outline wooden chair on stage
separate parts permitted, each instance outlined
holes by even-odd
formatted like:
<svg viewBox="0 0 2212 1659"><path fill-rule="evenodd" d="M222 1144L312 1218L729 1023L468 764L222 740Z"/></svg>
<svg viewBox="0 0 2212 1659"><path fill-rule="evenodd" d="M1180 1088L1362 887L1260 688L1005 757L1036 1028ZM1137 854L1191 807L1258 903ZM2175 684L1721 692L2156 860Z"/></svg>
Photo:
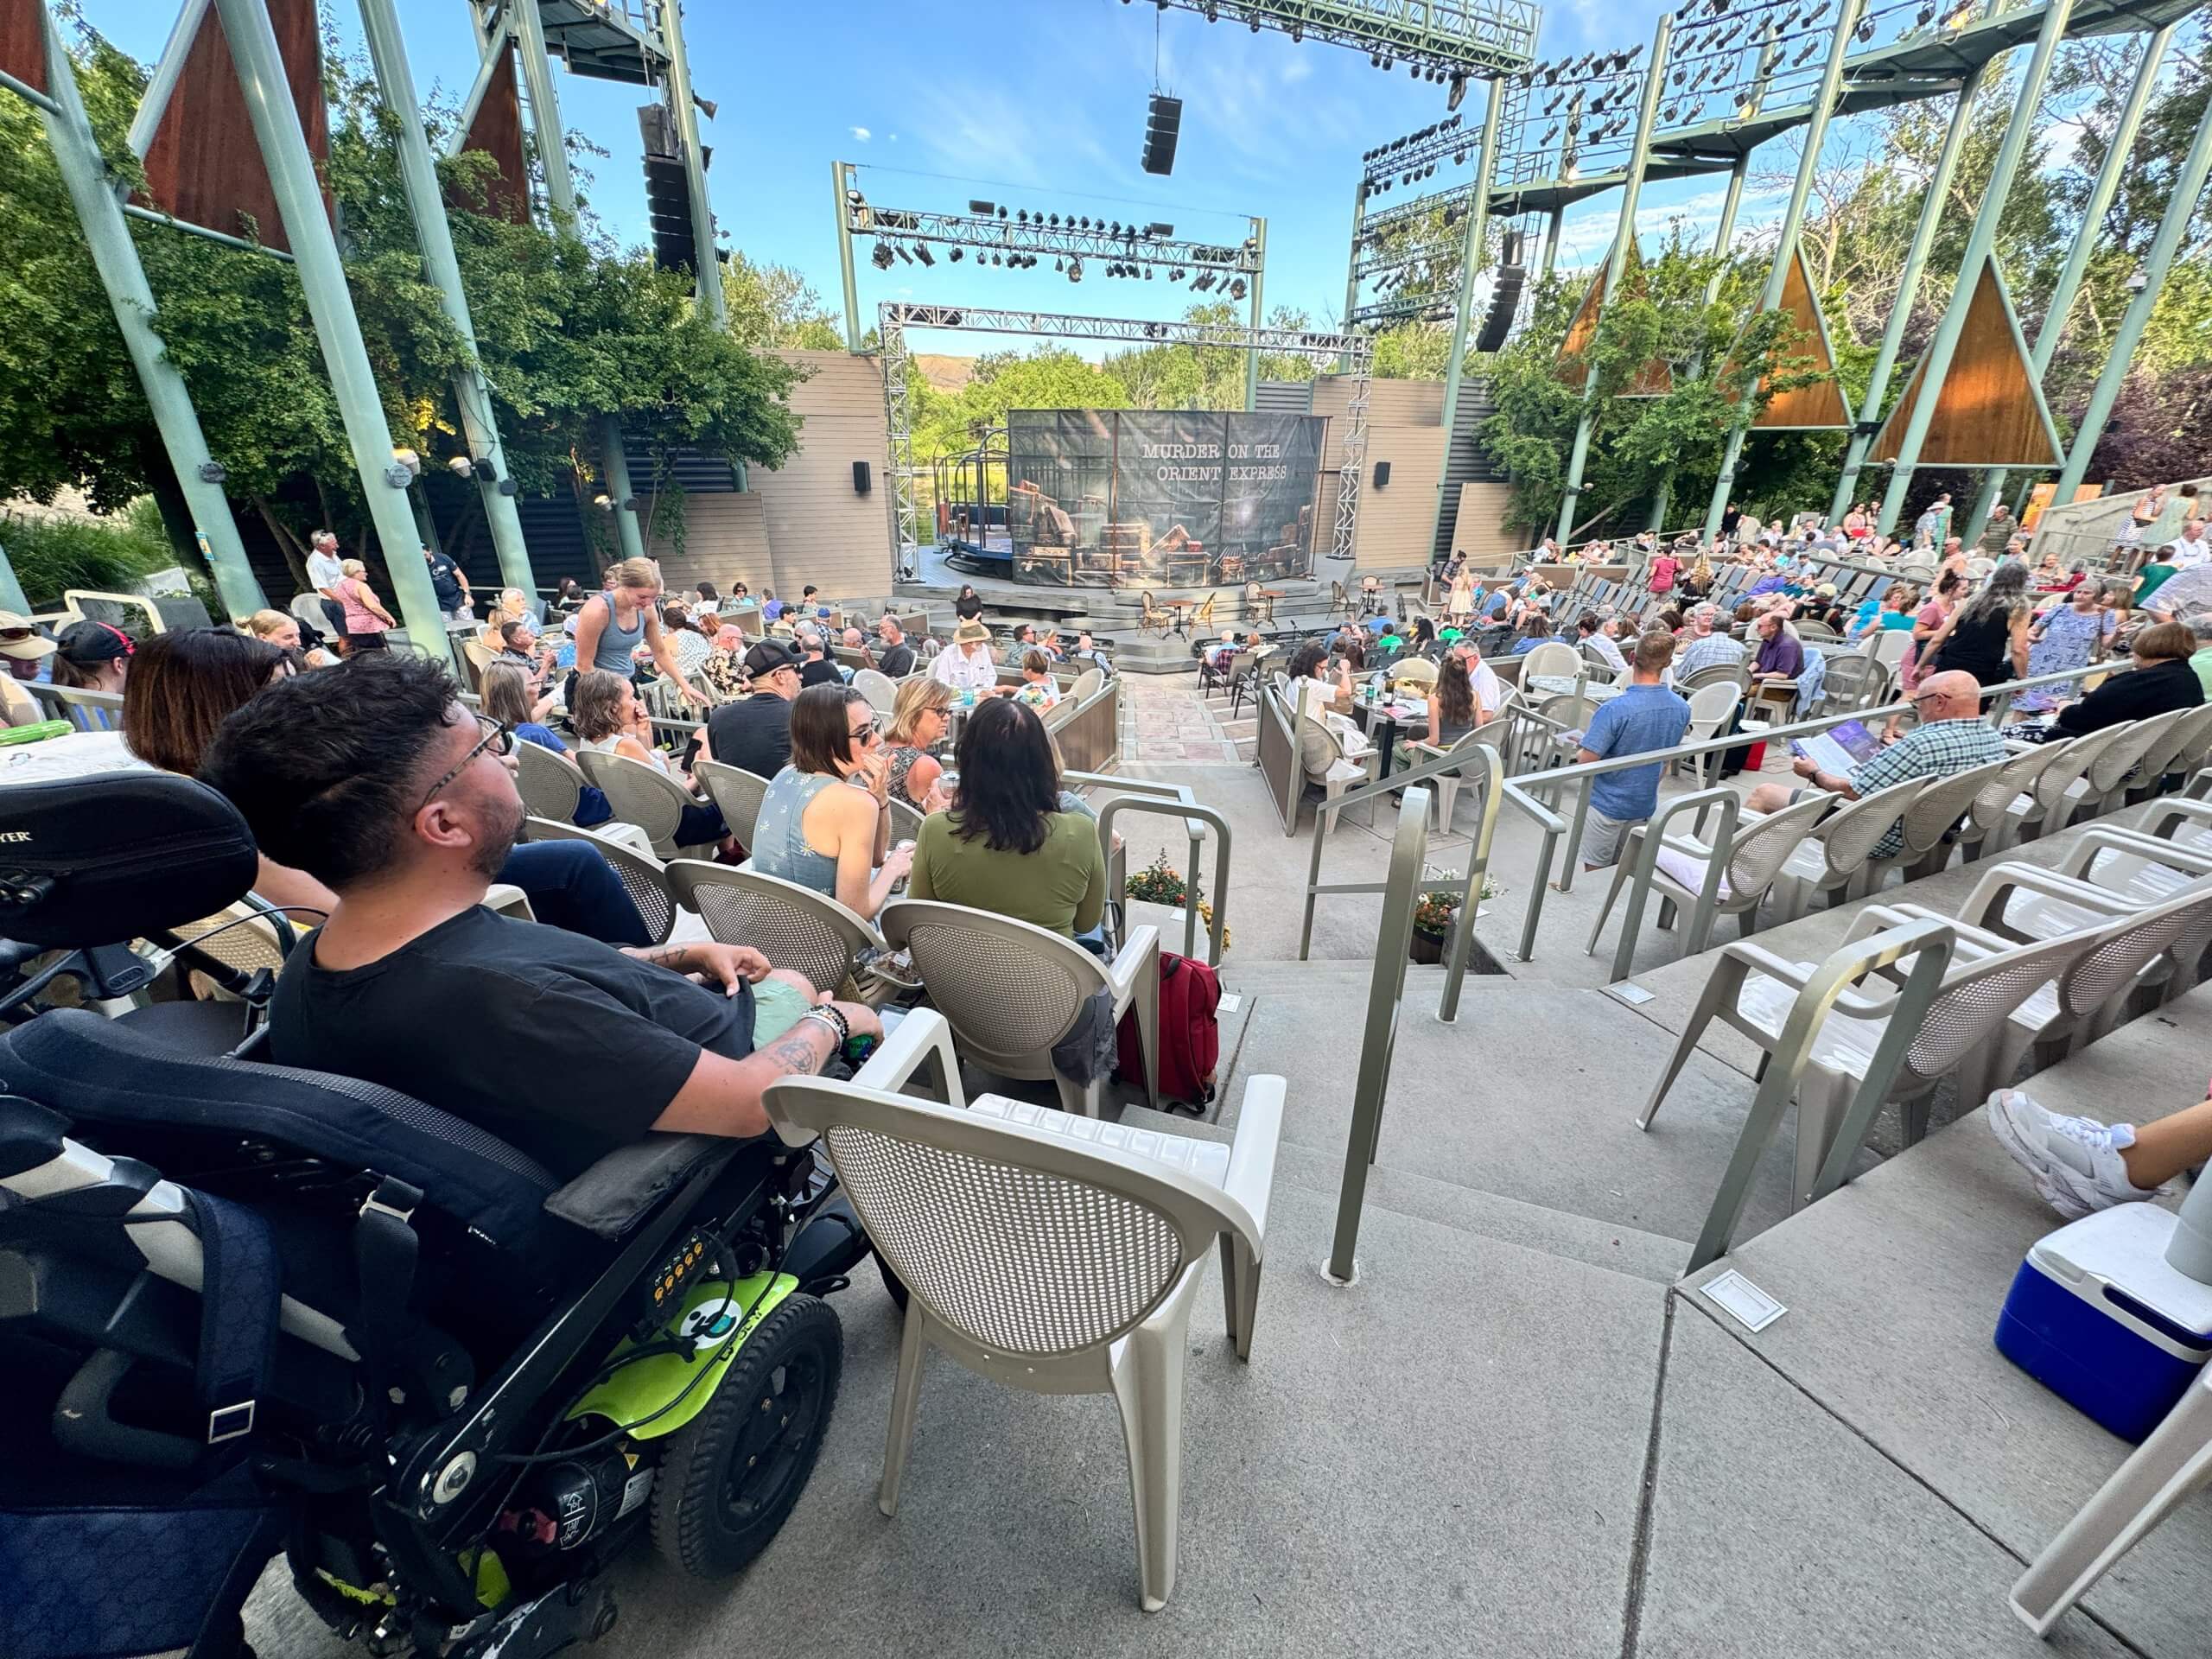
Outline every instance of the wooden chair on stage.
<svg viewBox="0 0 2212 1659"><path fill-rule="evenodd" d="M1190 626L1202 633L1212 629L1217 594L1211 592L1190 617Z"/></svg>
<svg viewBox="0 0 2212 1659"><path fill-rule="evenodd" d="M1140 632L1153 633L1164 637L1170 632L1171 625L1170 613L1156 604L1150 588L1139 589L1141 607L1139 620Z"/></svg>

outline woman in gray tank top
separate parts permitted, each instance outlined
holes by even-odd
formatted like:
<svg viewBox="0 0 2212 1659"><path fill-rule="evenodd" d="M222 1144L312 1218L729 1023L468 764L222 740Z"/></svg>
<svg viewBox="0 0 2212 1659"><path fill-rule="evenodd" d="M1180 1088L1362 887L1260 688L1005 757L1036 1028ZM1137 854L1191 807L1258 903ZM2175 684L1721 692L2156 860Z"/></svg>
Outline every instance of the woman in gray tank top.
<svg viewBox="0 0 2212 1659"><path fill-rule="evenodd" d="M575 634L578 665L613 673L626 680L635 677L634 652L641 643L649 648L654 663L692 703L703 705L709 702L680 670L671 645L660 625L655 607L662 588L658 569L652 561L640 558L624 561L612 569L612 588L586 603L578 618Z"/></svg>

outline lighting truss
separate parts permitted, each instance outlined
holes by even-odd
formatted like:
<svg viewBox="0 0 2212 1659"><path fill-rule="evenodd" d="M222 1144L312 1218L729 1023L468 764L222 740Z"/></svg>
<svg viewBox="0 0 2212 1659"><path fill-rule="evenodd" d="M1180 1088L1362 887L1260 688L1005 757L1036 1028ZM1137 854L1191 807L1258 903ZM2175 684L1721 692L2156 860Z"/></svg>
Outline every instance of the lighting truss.
<svg viewBox="0 0 2212 1659"><path fill-rule="evenodd" d="M1223 278L1258 276L1264 263L1255 238L1233 245L1175 238L1169 226L1112 222L1075 214L1049 214L1021 208L1010 216L994 206L992 212L944 213L880 207L868 201L858 191L848 190L844 203L846 226L851 235L876 238L879 248L937 246L971 251L979 262L992 257L1008 264L1044 259L1096 261L1101 272L1109 263L1168 270L1214 270Z"/></svg>
<svg viewBox="0 0 2212 1659"><path fill-rule="evenodd" d="M1262 28L1363 50L1383 68L1403 63L1415 77L1439 79L1488 76L1516 71L1532 62L1541 10L1533 0L1157 0L1157 3L1197 13L1211 22L1241 22L1255 32Z"/></svg>
<svg viewBox="0 0 2212 1659"><path fill-rule="evenodd" d="M1454 115L1370 150L1363 156L1365 187L1372 191L1384 188L1393 181L1402 185L1433 173L1435 167L1447 160L1462 166L1479 149L1480 130L1465 127L1462 115Z"/></svg>
<svg viewBox="0 0 2212 1659"><path fill-rule="evenodd" d="M912 570L921 526L916 482L923 474L913 460L907 329L934 328L1148 345L1182 345L1292 355L1323 365L1333 362L1350 380L1332 557L1352 558L1365 451L1373 349L1368 337L1241 325L1095 317L1012 309L891 302L879 307L879 332L889 438L890 509L893 537L901 572Z"/></svg>

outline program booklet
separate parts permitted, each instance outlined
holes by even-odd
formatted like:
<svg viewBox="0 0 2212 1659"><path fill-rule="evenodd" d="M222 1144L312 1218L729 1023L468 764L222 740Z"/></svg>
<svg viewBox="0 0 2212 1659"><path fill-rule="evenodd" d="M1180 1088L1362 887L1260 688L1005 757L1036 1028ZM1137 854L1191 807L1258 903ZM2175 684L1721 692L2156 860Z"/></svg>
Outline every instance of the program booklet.
<svg viewBox="0 0 2212 1659"><path fill-rule="evenodd" d="M1862 723L1855 720L1845 721L1824 733L1790 741L1793 753L1813 761L1821 772L1847 777L1856 766L1879 751L1881 741Z"/></svg>

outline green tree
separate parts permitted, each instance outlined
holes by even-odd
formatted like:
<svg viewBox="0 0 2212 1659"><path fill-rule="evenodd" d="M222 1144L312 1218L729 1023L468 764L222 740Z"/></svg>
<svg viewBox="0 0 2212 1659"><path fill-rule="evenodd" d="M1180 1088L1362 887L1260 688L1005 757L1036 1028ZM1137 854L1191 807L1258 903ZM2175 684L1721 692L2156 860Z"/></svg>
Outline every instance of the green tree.
<svg viewBox="0 0 2212 1659"><path fill-rule="evenodd" d="M724 270L723 284L732 333L745 345L766 349L836 350L846 345L842 325L796 269L777 264L755 264L739 252L732 256Z"/></svg>

